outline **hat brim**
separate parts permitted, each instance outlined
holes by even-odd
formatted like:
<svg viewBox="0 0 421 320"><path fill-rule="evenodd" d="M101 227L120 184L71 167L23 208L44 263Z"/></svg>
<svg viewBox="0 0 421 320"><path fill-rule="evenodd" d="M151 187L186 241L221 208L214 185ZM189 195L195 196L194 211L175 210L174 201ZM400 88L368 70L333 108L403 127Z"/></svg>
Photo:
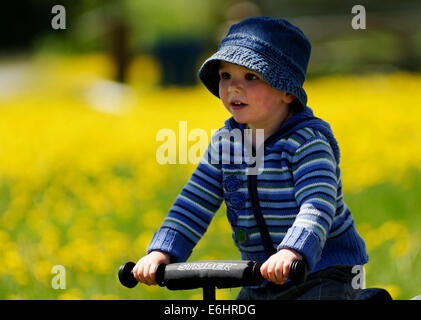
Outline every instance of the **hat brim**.
<svg viewBox="0 0 421 320"><path fill-rule="evenodd" d="M283 67L270 59L251 49L241 46L224 46L204 62L199 70L198 75L200 79L210 92L219 98L219 62L224 61L242 66L251 70L261 75L268 84L273 88L293 94L305 108L307 102L307 95L301 84L296 80L292 74L287 72Z"/></svg>

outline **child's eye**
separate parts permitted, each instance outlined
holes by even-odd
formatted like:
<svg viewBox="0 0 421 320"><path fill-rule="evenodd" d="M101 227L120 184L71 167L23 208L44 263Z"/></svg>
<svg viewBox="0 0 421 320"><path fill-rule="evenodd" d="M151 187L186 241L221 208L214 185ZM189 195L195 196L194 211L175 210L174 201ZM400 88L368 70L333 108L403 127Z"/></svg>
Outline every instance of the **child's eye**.
<svg viewBox="0 0 421 320"><path fill-rule="evenodd" d="M220 72L220 78L222 79L226 79L224 80L230 79L230 74L226 72L222 72L221 74Z"/></svg>
<svg viewBox="0 0 421 320"><path fill-rule="evenodd" d="M252 73L248 73L245 75L245 79L248 80L255 80L259 79L259 77Z"/></svg>

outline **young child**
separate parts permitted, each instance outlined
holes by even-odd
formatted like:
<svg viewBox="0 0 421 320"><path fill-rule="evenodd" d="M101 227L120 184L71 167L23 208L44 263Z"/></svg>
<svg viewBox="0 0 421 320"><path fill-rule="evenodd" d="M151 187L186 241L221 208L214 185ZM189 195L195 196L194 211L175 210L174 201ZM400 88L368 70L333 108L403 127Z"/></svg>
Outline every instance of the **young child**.
<svg viewBox="0 0 421 320"><path fill-rule="evenodd" d="M343 200L341 174L339 167L339 148L328 123L314 116L312 110L307 105L307 96L302 86L305 78L311 47L310 43L301 30L285 20L265 17L252 17L232 26L215 54L205 61L199 71L199 77L210 92L221 99L225 107L232 115L221 129L231 132L237 128L243 135L249 128L255 135L257 129L264 129L263 158L264 168L256 175L247 174L249 166L244 159L241 163L223 162L222 143L232 143L230 138L225 139L215 134L200 163L175 201L159 230L155 234L147 250L148 254L139 260L134 269L134 274L137 280L149 285L155 284L155 270L159 263L182 262L187 260L196 244L205 232L214 215L224 199L227 207L227 216L233 230L233 239L241 254L242 259L262 262L261 272L266 281L261 286L243 288L237 299L358 299L359 290L352 285L352 266L365 264L369 260L364 242L357 232L351 212ZM307 281L297 287L288 281L289 265L295 259L304 259L310 272ZM260 212L265 220L259 225L255 215ZM263 235L260 228L266 228L269 238Z"/></svg>

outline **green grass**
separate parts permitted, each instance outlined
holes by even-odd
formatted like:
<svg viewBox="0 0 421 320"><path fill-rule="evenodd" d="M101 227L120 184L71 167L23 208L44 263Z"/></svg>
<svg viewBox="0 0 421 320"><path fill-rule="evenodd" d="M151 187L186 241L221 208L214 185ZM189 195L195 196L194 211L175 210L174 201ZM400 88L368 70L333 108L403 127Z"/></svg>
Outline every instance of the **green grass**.
<svg viewBox="0 0 421 320"><path fill-rule="evenodd" d="M407 182L402 185L391 183L384 183L367 188L357 193L345 192L345 201L352 212L358 229L368 245L370 260L366 267L366 285L383 287L392 291L394 298L407 299L421 294L421 280L417 271L421 269L420 241L421 217L421 171L409 171ZM117 271L121 263L131 260L135 261L142 256L143 251L131 257L126 254L125 248L121 248L121 260L115 262L114 270L108 274L101 274L78 269L66 268L67 290L54 290L48 282L41 283L31 280L27 285L19 285L9 276L0 277L0 299L6 299L14 296L26 299L56 299L64 293L75 293L84 299L112 296L122 299L201 299L202 292L200 289L184 291L171 291L164 288L139 285L133 289L124 288L118 282ZM233 243L225 214L225 205L223 204L215 217L203 239L197 244L189 261L213 259L217 260L240 259L240 255ZM132 209L139 215L147 208L152 206L164 212L168 210L186 180L186 172L174 170L173 176L169 178L171 187L157 190L153 198L143 203L135 199ZM133 240L142 232L136 221L142 217L134 215L134 221L119 220L111 214L107 216L116 230L127 233ZM0 208L6 207L10 196L7 182L0 185ZM217 290L217 298L234 299L240 288ZM31 236L31 227L23 223L13 235L24 238L24 233ZM396 233L387 239L389 224L405 231L402 235ZM399 243L410 245L403 255L399 255ZM118 174L123 174L130 179L126 171L119 170ZM156 221L156 227L162 222ZM383 240L376 243L383 236ZM24 252L25 248L20 248Z"/></svg>
<svg viewBox="0 0 421 320"><path fill-rule="evenodd" d="M384 183L367 188L361 192L345 194L345 201L351 210L357 225L363 231L363 225L369 224L373 230L380 230L381 226L388 221L394 221L407 228L407 235L402 235L402 239L410 244L407 254L396 258L395 239L389 239L369 252L369 262L366 267L366 286L396 286L396 299L408 299L421 294L421 279L418 273L421 268L421 232L421 172L414 170L409 170L406 176L406 182L398 186L392 183Z"/></svg>

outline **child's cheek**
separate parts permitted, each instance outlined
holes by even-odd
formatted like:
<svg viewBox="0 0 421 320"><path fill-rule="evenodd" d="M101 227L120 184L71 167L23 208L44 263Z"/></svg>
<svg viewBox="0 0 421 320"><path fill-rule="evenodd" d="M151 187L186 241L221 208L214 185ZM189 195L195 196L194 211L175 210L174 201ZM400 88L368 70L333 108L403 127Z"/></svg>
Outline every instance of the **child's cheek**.
<svg viewBox="0 0 421 320"><path fill-rule="evenodd" d="M219 96L222 102L226 108L228 108L227 91L225 87L225 86L220 83L219 88Z"/></svg>
<svg viewBox="0 0 421 320"><path fill-rule="evenodd" d="M219 95L222 101L225 97L224 86L220 80L219 85Z"/></svg>

